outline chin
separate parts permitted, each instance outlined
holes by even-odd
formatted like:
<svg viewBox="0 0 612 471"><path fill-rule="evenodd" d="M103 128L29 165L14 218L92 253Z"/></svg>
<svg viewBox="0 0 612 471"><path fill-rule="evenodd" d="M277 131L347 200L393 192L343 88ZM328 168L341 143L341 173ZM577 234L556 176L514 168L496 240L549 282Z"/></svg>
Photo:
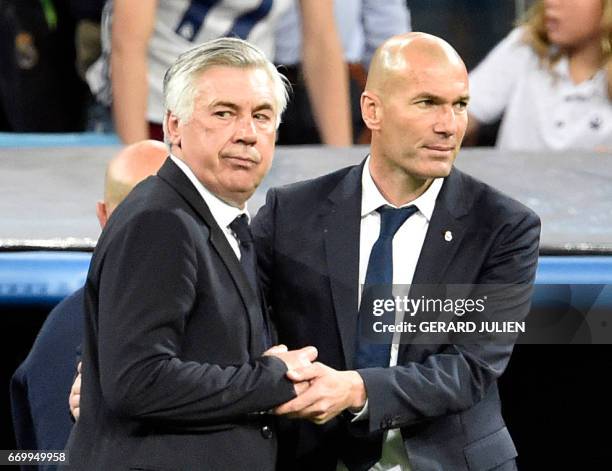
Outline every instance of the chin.
<svg viewBox="0 0 612 471"><path fill-rule="evenodd" d="M428 162L423 168L420 176L423 178L442 178L446 177L450 174L453 165L454 159L449 161L438 161Z"/></svg>
<svg viewBox="0 0 612 471"><path fill-rule="evenodd" d="M439 171L436 175L436 178L440 177L441 178L447 177L451 172L453 164L452 162L442 166Z"/></svg>

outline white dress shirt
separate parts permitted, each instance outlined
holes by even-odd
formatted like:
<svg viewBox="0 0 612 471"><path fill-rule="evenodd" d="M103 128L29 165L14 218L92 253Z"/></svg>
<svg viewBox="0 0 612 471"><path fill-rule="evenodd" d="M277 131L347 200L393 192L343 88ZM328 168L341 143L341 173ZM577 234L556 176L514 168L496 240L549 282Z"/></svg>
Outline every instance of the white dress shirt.
<svg viewBox="0 0 612 471"><path fill-rule="evenodd" d="M443 182L443 178L436 178L422 195L401 207L415 205L419 210L406 220L398 230L393 239L393 285L406 285L411 284L435 204ZM367 158L362 175L362 189L359 268L359 303L361 299L361 290L364 284L371 250L380 233L380 214L375 210L384 205L398 208L385 199L378 189L372 178L369 167L371 157ZM403 471L410 470L409 461L405 451L400 429L391 429L385 435L381 460L370 469L377 471ZM389 366L393 367L397 365L399 346L399 334L395 333L393 338L391 348ZM368 415L368 401L354 420L365 420ZM345 471L346 467L340 462L337 471ZM403 320L396 313L396 323Z"/></svg>
<svg viewBox="0 0 612 471"><path fill-rule="evenodd" d="M200 182L187 164L176 156L169 154L172 161L182 170L192 183L200 194L210 210L213 217L221 229L238 259L241 257L238 239L236 235L229 227L236 217L245 213L250 222L250 218L246 204L243 210L227 203L216 196L212 193Z"/></svg>

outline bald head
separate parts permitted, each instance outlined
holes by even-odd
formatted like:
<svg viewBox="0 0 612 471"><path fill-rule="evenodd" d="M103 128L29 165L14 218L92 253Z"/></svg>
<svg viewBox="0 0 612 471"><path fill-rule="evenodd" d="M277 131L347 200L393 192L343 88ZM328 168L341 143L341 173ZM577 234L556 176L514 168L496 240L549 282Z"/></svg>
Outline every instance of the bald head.
<svg viewBox="0 0 612 471"><path fill-rule="evenodd" d="M440 38L429 34L418 32L412 32L401 35L393 36L382 44L375 53L371 62L365 89L381 94L385 92L387 85L397 77L404 77L414 71L425 67L453 65L465 69L462 59L452 46Z"/></svg>
<svg viewBox="0 0 612 471"><path fill-rule="evenodd" d="M389 38L376 52L371 63L367 83L361 98L361 108L363 121L372 132L369 168L375 183L385 198L393 204L402 205L420 196L429 186L434 179L448 176L460 147L467 124L467 104L469 100L468 73L458 53L446 42L432 35L421 33L410 33Z"/></svg>
<svg viewBox="0 0 612 471"><path fill-rule="evenodd" d="M153 140L145 140L130 145L124 148L109 162L106 174L104 200L110 212L124 199L134 186L147 177L157 173L168 154L168 149L163 143Z"/></svg>
<svg viewBox="0 0 612 471"><path fill-rule="evenodd" d="M156 174L168 155L168 149L163 143L153 140L144 140L125 147L108 163L106 174L104 196L104 202L99 202L97 206L97 213L101 226L104 226L108 217L138 183L151 175Z"/></svg>

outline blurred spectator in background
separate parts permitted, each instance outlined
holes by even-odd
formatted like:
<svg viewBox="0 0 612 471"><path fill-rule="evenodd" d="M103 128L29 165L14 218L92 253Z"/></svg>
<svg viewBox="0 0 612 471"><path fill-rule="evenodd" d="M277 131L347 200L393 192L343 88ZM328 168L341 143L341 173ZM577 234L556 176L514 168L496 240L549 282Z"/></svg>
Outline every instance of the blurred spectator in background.
<svg viewBox="0 0 612 471"><path fill-rule="evenodd" d="M82 341L84 310L83 287L65 299L51 311L41 329L28 356L15 372L11 381L11 404L17 448L27 450L64 450L72 425L68 404L68 397L76 370L77 349ZM168 154L167 146L157 141L144 141L126 147L109 162L105 179L104 200L97 203L96 210L100 226L104 227L110 215L136 184L150 175L157 173ZM44 469L55 469L55 465Z"/></svg>
<svg viewBox="0 0 612 471"><path fill-rule="evenodd" d="M526 150L555 150L572 149L611 150L612 144L612 0L539 0L528 11L523 24L511 32L470 75L470 123L468 134L475 134L480 123L489 123L503 117L496 144L499 149Z"/></svg>
<svg viewBox="0 0 612 471"><path fill-rule="evenodd" d="M116 130L122 140L127 143L147 138L163 139L161 124L164 112L162 81L164 72L177 56L194 45L217 37L236 36L249 41L258 46L271 58L274 53L274 32L278 19L290 6L292 0L238 1L233 0L201 1L175 0L144 0L137 2L126 0L108 0L102 19L104 53L88 74L88 82L97 99L108 106L112 103ZM344 65L341 46L334 23L332 0L314 1L300 0L299 5L303 23L303 52L306 83L309 89L315 116L324 143L334 145L350 145L352 141L348 92L348 74Z"/></svg>
<svg viewBox="0 0 612 471"><path fill-rule="evenodd" d="M334 15L344 52L344 59L348 63L350 74L351 113L354 142L369 143L369 139L359 138L364 127L361 117L360 97L365 85L366 71L374 52L380 44L392 36L410 31L410 15L405 0L389 0L382 2L378 0L335 0L334 5ZM321 139L313 118L302 66L301 18L295 4L280 19L276 31L276 45L275 62L284 66L282 70L293 85L293 95L283 116L283 122L279 130L279 144L290 145L320 143Z"/></svg>
<svg viewBox="0 0 612 471"><path fill-rule="evenodd" d="M100 26L100 19L105 0L69 0L72 16L76 19L75 32L76 60L76 67L80 77L84 80L86 71L97 59L101 53Z"/></svg>
<svg viewBox="0 0 612 471"><path fill-rule="evenodd" d="M85 20L96 20L99 16L101 0L0 0L0 115L4 114L5 130L17 132L67 132L84 130L86 121L86 106L89 95L87 86L77 73L75 39L75 33L78 24Z"/></svg>

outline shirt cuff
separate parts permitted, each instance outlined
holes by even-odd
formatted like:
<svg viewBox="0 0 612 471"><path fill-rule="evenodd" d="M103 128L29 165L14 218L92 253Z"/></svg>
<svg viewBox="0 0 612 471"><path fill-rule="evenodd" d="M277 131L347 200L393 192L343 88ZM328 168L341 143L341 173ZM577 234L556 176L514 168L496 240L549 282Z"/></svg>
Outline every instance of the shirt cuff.
<svg viewBox="0 0 612 471"><path fill-rule="evenodd" d="M369 406L368 408L369 399L366 399L366 401L364 405L361 410L357 412L353 412L349 410L348 411L351 417L351 423L352 423L369 419Z"/></svg>

